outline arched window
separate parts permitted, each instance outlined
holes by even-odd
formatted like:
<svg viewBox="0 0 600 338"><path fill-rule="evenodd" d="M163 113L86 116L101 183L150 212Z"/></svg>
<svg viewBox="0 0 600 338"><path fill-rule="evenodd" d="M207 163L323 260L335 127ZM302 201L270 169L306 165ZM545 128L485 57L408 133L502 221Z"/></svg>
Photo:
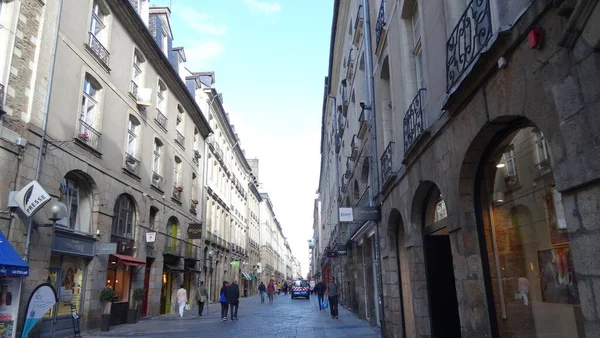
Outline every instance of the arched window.
<svg viewBox="0 0 600 338"><path fill-rule="evenodd" d="M153 170L152 179L152 185L156 188L161 189L162 185L162 178L161 174L162 170L162 161L161 157L162 155L163 145L162 141L155 137L153 148L153 162L152 166Z"/></svg>
<svg viewBox="0 0 600 338"><path fill-rule="evenodd" d="M167 251L172 253L176 252L177 244L178 240L178 219L175 217L170 217L167 226Z"/></svg>
<svg viewBox="0 0 600 338"><path fill-rule="evenodd" d="M131 114L128 120L127 136L126 151L125 168L137 174L137 168L139 164L138 156L139 140L140 133L141 129L139 120Z"/></svg>
<svg viewBox="0 0 600 338"><path fill-rule="evenodd" d="M86 74L84 80L80 114L79 121L79 133L76 139L97 150L99 149L100 131L99 133L100 126L101 114L100 105L102 90L100 83L90 74Z"/></svg>
<svg viewBox="0 0 600 338"><path fill-rule="evenodd" d="M118 197L114 207L114 212L112 224L112 235L125 238L132 239L133 237L133 226L135 223L136 219L134 202L130 196L123 194Z"/></svg>
<svg viewBox="0 0 600 338"><path fill-rule="evenodd" d="M84 178L74 172L69 172L62 180L60 184L60 194L59 201L65 204L67 208L67 216L56 223L74 230L91 233L92 213L92 191L90 186Z"/></svg>

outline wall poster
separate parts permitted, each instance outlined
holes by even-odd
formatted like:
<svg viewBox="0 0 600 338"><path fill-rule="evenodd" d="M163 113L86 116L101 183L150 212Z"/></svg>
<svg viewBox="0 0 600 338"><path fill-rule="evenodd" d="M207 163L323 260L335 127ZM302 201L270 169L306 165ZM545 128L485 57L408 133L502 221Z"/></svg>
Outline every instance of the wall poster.
<svg viewBox="0 0 600 338"><path fill-rule="evenodd" d="M542 298L542 302L565 304L579 304L579 296L572 258L569 246L564 246L557 248L552 248L538 251L538 260L540 272L540 279Z"/></svg>
<svg viewBox="0 0 600 338"><path fill-rule="evenodd" d="M15 337L16 333L16 328L15 328L18 312L20 293L21 277L0 277L0 337Z"/></svg>

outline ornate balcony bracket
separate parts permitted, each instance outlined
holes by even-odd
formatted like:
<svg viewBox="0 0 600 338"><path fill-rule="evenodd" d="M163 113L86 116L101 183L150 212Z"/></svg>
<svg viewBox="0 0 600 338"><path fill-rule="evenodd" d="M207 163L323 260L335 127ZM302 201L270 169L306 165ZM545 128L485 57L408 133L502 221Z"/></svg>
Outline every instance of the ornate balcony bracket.
<svg viewBox="0 0 600 338"><path fill-rule="evenodd" d="M404 139L404 148L405 156L408 151L422 134L425 128L424 123L424 97L426 90L420 88L408 109L404 117L403 123Z"/></svg>
<svg viewBox="0 0 600 338"><path fill-rule="evenodd" d="M381 158L382 181L384 185L388 183L394 175L393 168L393 148L394 142L390 142L385 149Z"/></svg>
<svg viewBox="0 0 600 338"><path fill-rule="evenodd" d="M472 63L487 45L492 35L492 26L489 0L473 0L468 4L467 8L460 18L447 42L446 47L447 92L449 92L462 77Z"/></svg>

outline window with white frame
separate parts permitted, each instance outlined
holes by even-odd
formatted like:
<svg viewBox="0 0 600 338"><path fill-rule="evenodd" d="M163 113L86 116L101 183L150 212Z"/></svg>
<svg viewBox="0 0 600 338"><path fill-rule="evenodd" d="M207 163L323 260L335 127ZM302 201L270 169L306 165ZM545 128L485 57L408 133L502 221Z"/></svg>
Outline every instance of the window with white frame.
<svg viewBox="0 0 600 338"><path fill-rule="evenodd" d="M79 132L78 139L95 149L98 149L100 133L99 134L100 109L99 104L101 96L101 86L90 74L86 74L83 85L81 109L79 119Z"/></svg>
<svg viewBox="0 0 600 338"><path fill-rule="evenodd" d="M130 92L137 98L138 90L139 86L141 86L143 82L143 70L144 72L145 59L142 54L139 50L135 49L134 54L132 72L132 76Z"/></svg>
<svg viewBox="0 0 600 338"><path fill-rule="evenodd" d="M117 200L114 207L114 214L112 224L111 234L117 236L132 239L133 229L136 219L134 203L130 196L123 194L121 194Z"/></svg>
<svg viewBox="0 0 600 338"><path fill-rule="evenodd" d="M505 179L507 186L511 187L516 185L518 182L518 175L516 163L515 149L511 148L506 150L502 156L502 160L505 165L504 167L505 171Z"/></svg>
<svg viewBox="0 0 600 338"><path fill-rule="evenodd" d="M425 88L424 77L424 69L421 37L420 26L419 10L418 1L415 1L411 23L412 25L412 31L413 41L414 47L413 52L415 59L416 78L417 84L416 82L417 90Z"/></svg>
<svg viewBox="0 0 600 338"><path fill-rule="evenodd" d="M535 144L536 164L538 167L545 166L549 165L550 158L549 157L548 146L547 141L545 137L542 132L538 130L534 132L535 136Z"/></svg>
<svg viewBox="0 0 600 338"><path fill-rule="evenodd" d="M185 139L184 134L184 128L185 130L184 124L185 114L183 109L180 104L177 107L176 128L176 140L179 145L184 146Z"/></svg>
<svg viewBox="0 0 600 338"><path fill-rule="evenodd" d="M61 181L60 186L60 194L59 201L63 203L67 208L67 216L61 220L57 221L57 224L67 227L70 229L85 232L91 232L92 214L92 191L90 186L85 179L70 171Z"/></svg>
<svg viewBox="0 0 600 338"><path fill-rule="evenodd" d="M166 115L166 102L167 88L163 81L159 80L157 88L156 119L160 126L166 129L167 118Z"/></svg>
<svg viewBox="0 0 600 338"><path fill-rule="evenodd" d="M194 173L192 173L191 190L191 197L193 201L197 201L198 197L197 190L197 175Z"/></svg>
<svg viewBox="0 0 600 338"><path fill-rule="evenodd" d="M88 45L92 51L102 61L106 64L108 64L109 53L107 49L108 37L107 21L108 9L98 0L94 0L93 2L90 22L89 37Z"/></svg>
<svg viewBox="0 0 600 338"><path fill-rule="evenodd" d="M127 135L126 154L137 160L138 146L138 140L140 129L140 123L138 119L132 115L130 115L128 121Z"/></svg>
<svg viewBox="0 0 600 338"><path fill-rule="evenodd" d="M173 176L174 174L173 180L175 188L176 187L181 187L182 185L181 179L182 169L182 160L177 156L175 156L174 161Z"/></svg>
<svg viewBox="0 0 600 338"><path fill-rule="evenodd" d="M162 163L161 159L163 147L163 143L157 138L155 138L153 146L153 164L152 162L153 177L152 181L154 186L159 187L162 180L161 171L162 173Z"/></svg>

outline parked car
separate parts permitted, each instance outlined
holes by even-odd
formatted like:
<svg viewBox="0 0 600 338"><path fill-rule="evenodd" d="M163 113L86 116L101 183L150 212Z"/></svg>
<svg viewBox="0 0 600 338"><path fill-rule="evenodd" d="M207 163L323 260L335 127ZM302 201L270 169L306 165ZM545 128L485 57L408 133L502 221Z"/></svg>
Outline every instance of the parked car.
<svg viewBox="0 0 600 338"><path fill-rule="evenodd" d="M304 297L308 299L310 299L310 287L308 281L304 279L300 279L302 280L296 280L292 283L291 294L291 298L293 299L297 297Z"/></svg>

